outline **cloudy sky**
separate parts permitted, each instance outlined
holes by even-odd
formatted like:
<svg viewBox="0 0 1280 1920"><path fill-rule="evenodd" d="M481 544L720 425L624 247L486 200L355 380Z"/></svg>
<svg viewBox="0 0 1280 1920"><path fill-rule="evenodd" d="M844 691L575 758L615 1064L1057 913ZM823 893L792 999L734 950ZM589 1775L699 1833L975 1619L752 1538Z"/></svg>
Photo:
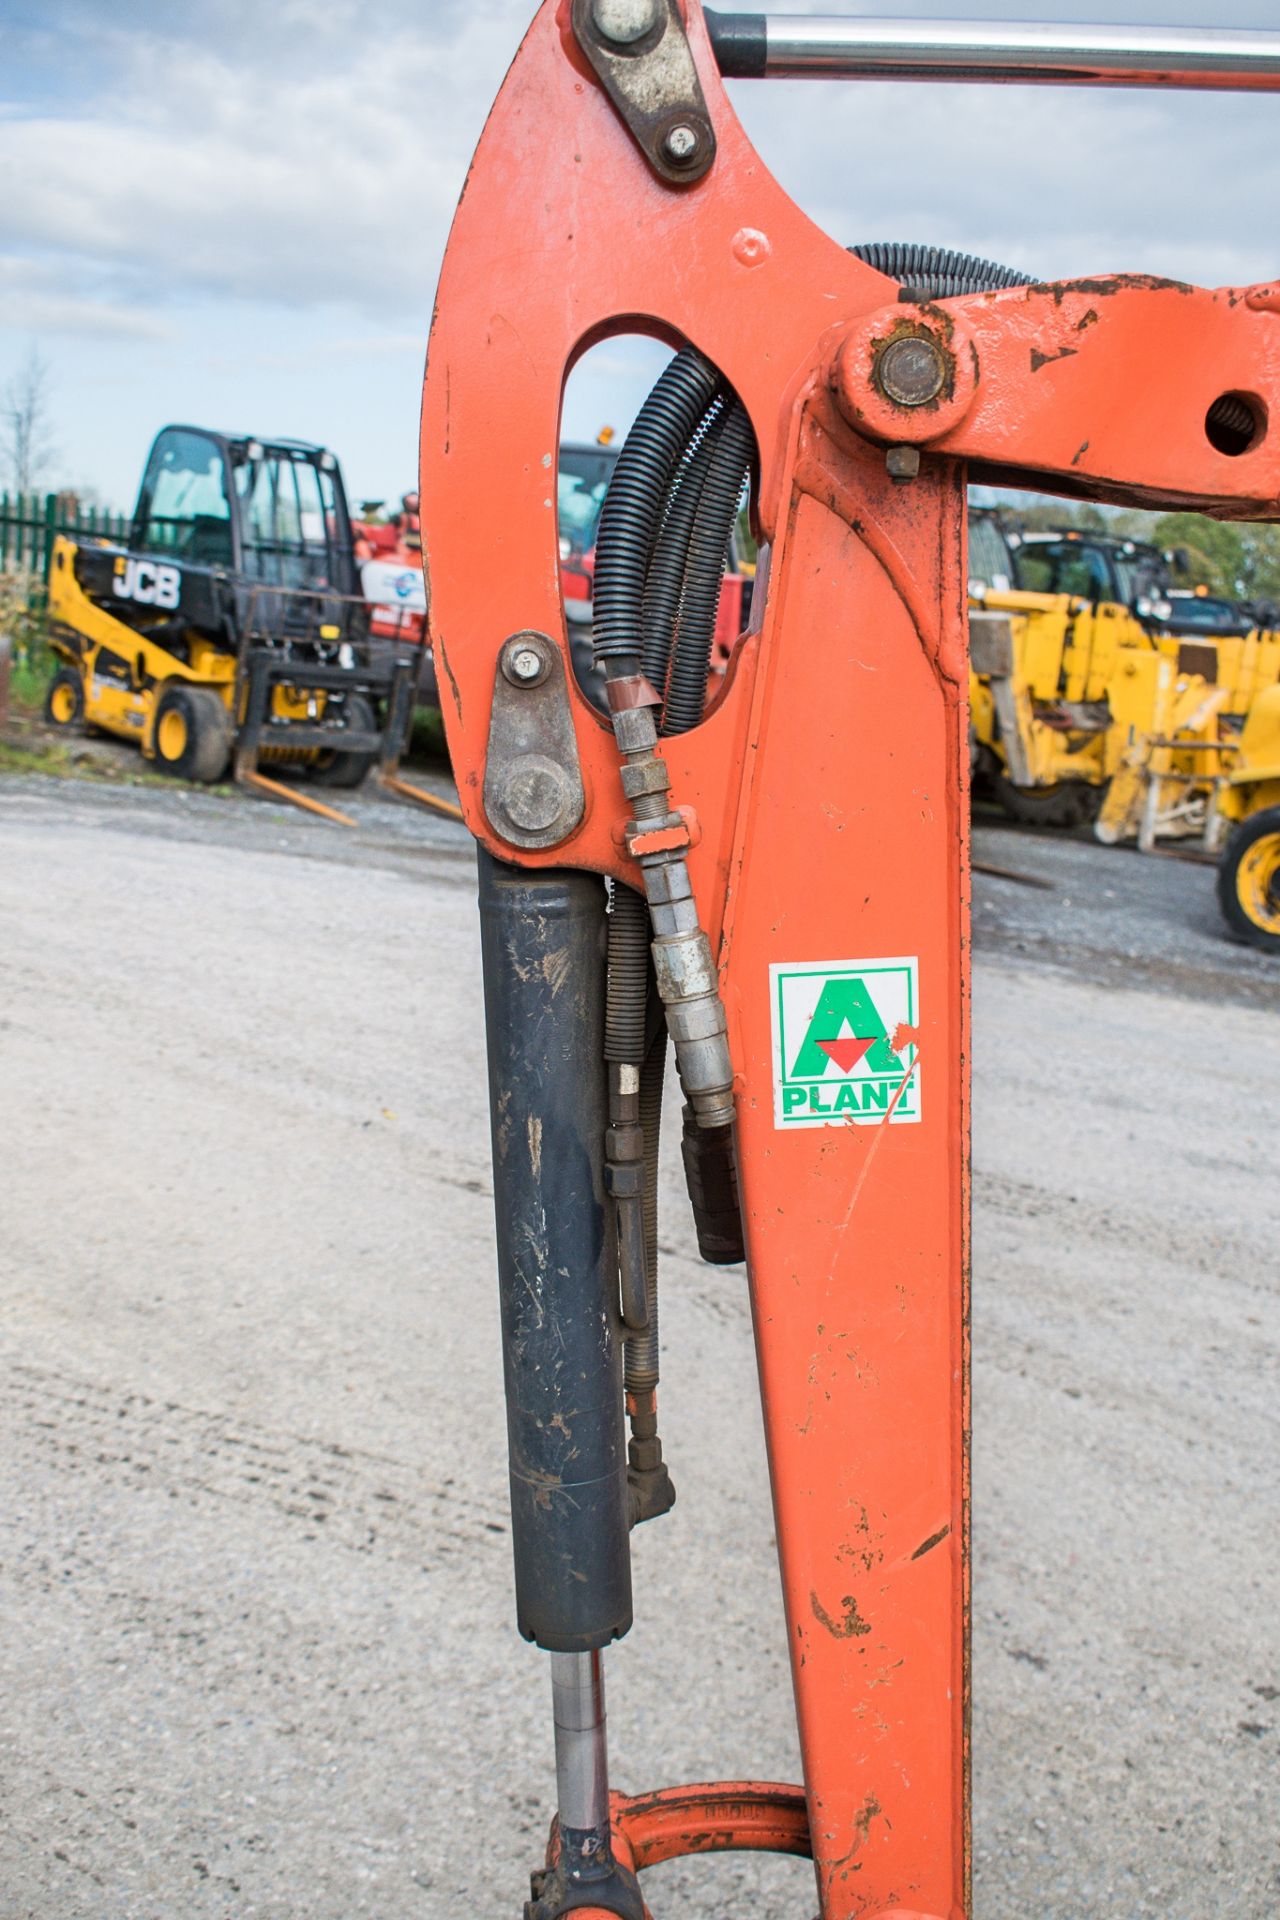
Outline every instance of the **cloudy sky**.
<svg viewBox="0 0 1280 1920"><path fill-rule="evenodd" d="M450 216L486 112L533 7L533 0L407 0L398 8L337 0L0 0L0 389L36 343L49 363L56 459L45 482L90 485L108 505L130 506L152 432L169 418L320 440L340 453L353 497L392 495L412 483L425 330ZM764 158L799 203L841 242L889 237L945 242L1050 276L1108 269L1152 270L1211 284L1258 280L1280 273L1280 97L738 82L733 99ZM1280 25L1273 0L994 0L815 0L812 8L780 0L772 10L1261 27ZM566 404L566 431L579 436L630 418L652 360L615 344L574 382Z"/></svg>

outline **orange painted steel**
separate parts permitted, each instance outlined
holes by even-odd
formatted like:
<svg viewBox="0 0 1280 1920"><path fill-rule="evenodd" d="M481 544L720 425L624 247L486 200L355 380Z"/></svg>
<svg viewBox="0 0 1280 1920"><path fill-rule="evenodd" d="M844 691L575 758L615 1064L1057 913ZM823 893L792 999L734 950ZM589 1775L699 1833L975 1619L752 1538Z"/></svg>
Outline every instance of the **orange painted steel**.
<svg viewBox="0 0 1280 1920"><path fill-rule="evenodd" d="M761 1851L809 1858L811 1853L807 1811L802 1791L780 1784L746 1781L666 1788L648 1795L628 1796L616 1792L609 1797L614 1858L626 1869L635 1873L677 1857L729 1851ZM554 1868L559 1852L559 1833L553 1821L546 1857L547 1868ZM615 1920L613 1916L598 1908L578 1908L579 1920ZM898 1920L912 1920L904 1913Z"/></svg>
<svg viewBox="0 0 1280 1920"><path fill-rule="evenodd" d="M695 0L686 7L689 34L719 146L700 182L672 189L652 173L576 47L562 0L545 0L509 73L478 148L443 267L423 401L421 485L432 631L448 738L467 826L500 859L637 877L622 836L628 816L612 734L569 680L586 803L579 826L556 846L524 852L504 842L483 813L482 792L496 656L510 634L537 629L568 653L557 552L556 463L564 378L586 348L618 331L692 342L731 379L751 416L761 456L755 514L762 545L751 632L736 649L721 697L699 728L662 743L673 796L696 826L689 864L702 921L717 951L736 1079L741 1194L808 1817L823 1920L901 1914L959 1920L968 1915L968 827L964 501L970 471L1016 476L1121 501L1177 500L1244 516L1273 511L1280 489L1280 441L1264 431L1280 397L1280 321L1271 302L1132 278L1050 285L916 305L810 223L768 175L727 102ZM873 1124L778 1125L775 1118L772 970L885 959L918 961L918 1005L896 1045L915 1048L908 1109ZM958 360L936 409L896 410L873 386L877 346L905 321ZM1252 395L1259 443L1233 459L1210 446L1204 416L1223 393ZM698 1847L708 1788L650 1804L667 1853ZM886 476L884 447L897 440L924 447L920 477L902 487ZM795 1800L765 1788L784 1828ZM485 524L485 565L476 566L477 517ZM653 1831L629 1812L620 1831Z"/></svg>

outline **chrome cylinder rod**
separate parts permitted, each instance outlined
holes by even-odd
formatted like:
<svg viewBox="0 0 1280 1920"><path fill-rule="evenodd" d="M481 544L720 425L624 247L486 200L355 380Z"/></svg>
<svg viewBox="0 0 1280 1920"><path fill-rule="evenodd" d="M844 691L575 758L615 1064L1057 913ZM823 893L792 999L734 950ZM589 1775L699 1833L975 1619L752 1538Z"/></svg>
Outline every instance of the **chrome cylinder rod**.
<svg viewBox="0 0 1280 1920"><path fill-rule="evenodd" d="M561 1836L605 1836L606 1847L609 1828L609 1795L603 1673L600 1651L550 1654L553 1706L558 1810ZM578 1842L590 1852L590 1841L583 1839Z"/></svg>
<svg viewBox="0 0 1280 1920"><path fill-rule="evenodd" d="M706 17L720 68L725 77L795 77L1189 88L1212 90L1280 90L1280 31L1029 24L707 12Z"/></svg>

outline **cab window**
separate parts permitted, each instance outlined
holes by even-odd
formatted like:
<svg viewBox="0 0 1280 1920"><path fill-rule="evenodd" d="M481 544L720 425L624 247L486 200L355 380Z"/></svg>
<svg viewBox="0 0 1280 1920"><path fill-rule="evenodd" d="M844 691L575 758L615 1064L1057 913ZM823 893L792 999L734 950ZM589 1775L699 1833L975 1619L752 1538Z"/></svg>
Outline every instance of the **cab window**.
<svg viewBox="0 0 1280 1920"><path fill-rule="evenodd" d="M313 590L333 586L334 548L340 534L333 476L306 458L271 449L254 448L245 452L236 469L236 489L243 506L244 570L248 578L292 590Z"/></svg>
<svg viewBox="0 0 1280 1920"><path fill-rule="evenodd" d="M217 442L204 434L175 428L161 434L154 445L144 478L135 526L134 545L140 550L207 566L232 565L233 557L231 518L223 453Z"/></svg>
<svg viewBox="0 0 1280 1920"><path fill-rule="evenodd" d="M561 446L557 490L559 535L573 553L589 553L594 546L602 504L617 460L616 450Z"/></svg>
<svg viewBox="0 0 1280 1920"><path fill-rule="evenodd" d="M1066 594L1096 602L1106 602L1116 598L1105 555L1096 549L1078 542L1049 543L1033 542L1020 549L1017 558L1018 584L1028 592Z"/></svg>
<svg viewBox="0 0 1280 1920"><path fill-rule="evenodd" d="M981 585L998 592L1008 592L1011 584L1011 564L1005 538L999 527L989 519L975 516L969 522L969 558L968 569L971 587Z"/></svg>

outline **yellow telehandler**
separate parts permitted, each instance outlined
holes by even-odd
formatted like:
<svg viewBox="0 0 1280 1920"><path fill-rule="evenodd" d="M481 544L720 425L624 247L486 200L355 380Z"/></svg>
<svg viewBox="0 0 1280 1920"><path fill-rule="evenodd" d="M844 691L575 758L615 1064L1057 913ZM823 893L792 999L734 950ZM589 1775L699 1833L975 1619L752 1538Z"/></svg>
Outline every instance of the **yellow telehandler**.
<svg viewBox="0 0 1280 1920"><path fill-rule="evenodd" d="M47 692L45 718L58 729L86 723L134 743L159 770L184 778L216 783L234 762L235 777L263 784L259 761L305 766L312 781L331 787L356 787L379 759L392 773L411 718L416 650L370 645L368 607L359 592L350 521L338 461L329 451L305 443L232 436L177 424L158 433L148 458L127 545L55 541L49 585L50 639L61 664Z"/></svg>

